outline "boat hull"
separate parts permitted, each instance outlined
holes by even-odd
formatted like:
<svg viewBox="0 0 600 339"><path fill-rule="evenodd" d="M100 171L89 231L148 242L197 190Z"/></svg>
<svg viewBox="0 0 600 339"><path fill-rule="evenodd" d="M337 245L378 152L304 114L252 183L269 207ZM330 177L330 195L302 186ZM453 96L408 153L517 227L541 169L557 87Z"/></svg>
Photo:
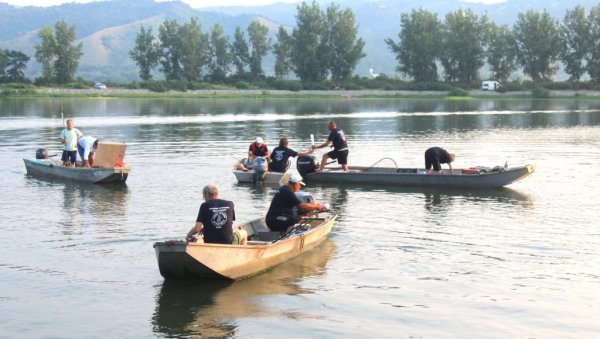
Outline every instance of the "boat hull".
<svg viewBox="0 0 600 339"><path fill-rule="evenodd" d="M453 173L439 174L426 174L423 169L403 168L393 168L373 167L369 168L361 167L350 167L347 173L340 170L327 170L323 172L317 172L306 174L304 180L319 183L352 184L363 184L401 186L413 186L459 188L491 188L502 187L523 179L535 171L534 165L526 165L517 167L508 168L497 171L485 173L467 174L462 173L463 170L459 169Z"/></svg>
<svg viewBox="0 0 600 339"><path fill-rule="evenodd" d="M310 251L326 239L331 230L337 216L333 215L327 218L308 231L275 241L261 241L255 242L251 241L246 245L233 245L198 243L190 243L183 241L173 241L159 242L154 244L160 272L165 279L215 279L238 280L250 277L270 269L305 252ZM251 228L244 226L250 233L256 231ZM256 225L257 221L250 224ZM264 225L263 219L260 224Z"/></svg>
<svg viewBox="0 0 600 339"><path fill-rule="evenodd" d="M289 172L284 173L272 172L266 172L264 177L262 179L263 184L270 185L281 185L288 181L290 176ZM239 183L255 183L254 175L256 173L252 170L248 171L237 170L232 171L235 175Z"/></svg>
<svg viewBox="0 0 600 339"><path fill-rule="evenodd" d="M127 179L129 171L129 167L112 167L92 168L70 167L64 167L60 165L60 162L51 160L37 160L23 159L27 170L27 174L42 178L63 180L98 184L111 183L124 183Z"/></svg>

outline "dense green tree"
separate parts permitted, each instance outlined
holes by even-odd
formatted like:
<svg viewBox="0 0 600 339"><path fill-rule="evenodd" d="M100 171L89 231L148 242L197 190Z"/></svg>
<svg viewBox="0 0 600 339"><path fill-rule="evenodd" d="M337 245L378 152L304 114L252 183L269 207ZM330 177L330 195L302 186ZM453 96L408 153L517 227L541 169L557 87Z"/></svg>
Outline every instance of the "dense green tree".
<svg viewBox="0 0 600 339"><path fill-rule="evenodd" d="M557 61L561 53L561 42L557 23L546 10L541 13L530 10L525 13L519 13L518 18L513 28L517 44L517 59L523 70L523 73L531 77L534 82L545 81L550 80L558 68L554 63Z"/></svg>
<svg viewBox="0 0 600 339"><path fill-rule="evenodd" d="M463 9L447 14L442 29L442 48L439 56L442 66L444 67L446 80L451 81L459 81L468 84L477 79L477 75L480 68L484 65L485 57L484 55L485 51L484 47L486 28L488 24L488 20L486 14L480 18L471 10L461 10Z"/></svg>
<svg viewBox="0 0 600 339"><path fill-rule="evenodd" d="M82 51L83 46L81 42L77 45L74 45L75 37L75 27L73 26L69 27L65 21L60 21L55 24L55 32L56 52L55 50L56 59L54 65L57 83L64 84L72 81L79 66L79 60L83 54Z"/></svg>
<svg viewBox="0 0 600 339"><path fill-rule="evenodd" d="M234 35L234 39L231 45L230 51L233 65L235 66L237 75L241 76L245 74L247 66L249 62L249 49L248 44L244 36L244 33L239 26L237 26Z"/></svg>
<svg viewBox="0 0 600 339"><path fill-rule="evenodd" d="M268 28L258 21L252 21L248 27L249 46L250 48L249 63L250 73L253 78L257 79L265 75L262 68L262 61L271 48L271 43L268 37Z"/></svg>
<svg viewBox="0 0 600 339"><path fill-rule="evenodd" d="M80 59L82 55L82 42L74 46L75 36L75 27L69 27L65 21L59 21L54 25L54 30L49 27L44 27L38 34L41 40L40 44L35 46L36 51L35 56L36 60L42 65L42 72L41 81L45 83L56 82L60 84L71 82L78 68Z"/></svg>
<svg viewBox="0 0 600 339"><path fill-rule="evenodd" d="M151 71L158 65L159 55L159 45L152 32L152 27L146 30L142 24L140 30L137 34L134 48L129 53L130 58L134 61L139 68L139 74L141 79L145 81L152 79Z"/></svg>
<svg viewBox="0 0 600 339"><path fill-rule="evenodd" d="M224 32L223 26L217 23L212 26L210 38L210 56L209 69L211 74L211 78L216 81L224 81L229 70L229 66L231 63L231 55L229 52L229 41Z"/></svg>
<svg viewBox="0 0 600 339"><path fill-rule="evenodd" d="M323 54L325 56L332 79L339 84L343 81L348 80L351 76L359 60L367 55L363 51L365 43L361 38L357 38L357 26L354 13L348 8L342 10L338 5L333 3L327 8L325 25L326 29L326 38L322 40L324 43Z"/></svg>
<svg viewBox="0 0 600 339"><path fill-rule="evenodd" d="M512 31L505 25L500 26L494 23L491 23L488 28L486 38L487 52L486 50L487 61L490 67L491 74L491 78L504 83L516 68L516 42Z"/></svg>
<svg viewBox="0 0 600 339"><path fill-rule="evenodd" d="M589 30L588 47L588 52L586 56L586 69L591 79L596 83L600 83L600 5L595 5L590 11L588 15Z"/></svg>
<svg viewBox="0 0 600 339"><path fill-rule="evenodd" d="M560 27L561 40L563 44L561 58L565 66L565 72L570 75L570 80L578 82L585 73L584 59L588 51L588 45L590 30L590 26L586 15L585 10L582 6L577 6L572 10L568 10L564 18L563 23Z"/></svg>
<svg viewBox="0 0 600 339"><path fill-rule="evenodd" d="M412 10L410 14L402 13L400 21L401 28L398 44L389 38L385 40L389 47L395 54L399 64L397 70L403 74L410 77L419 82L437 80L437 71L436 60L440 52L441 40L441 24L436 14L422 9L417 10Z"/></svg>
<svg viewBox="0 0 600 339"><path fill-rule="evenodd" d="M304 2L297 6L296 22L297 26L293 29L292 36L292 49L291 58L295 74L304 82L318 82L326 79L327 75L327 60L320 55L321 42L325 26L325 17L317 4L314 0L310 6Z"/></svg>
<svg viewBox="0 0 600 339"><path fill-rule="evenodd" d="M283 26L280 26L276 37L276 41L273 46L273 50L275 55L275 76L280 79L287 77L290 72L292 68L291 61L291 51L292 45L291 38Z"/></svg>
<svg viewBox="0 0 600 339"><path fill-rule="evenodd" d="M24 75L24 70L25 70L30 59L27 55L22 52L14 50L3 50L2 53L2 82L24 82L26 79Z"/></svg>
<svg viewBox="0 0 600 339"><path fill-rule="evenodd" d="M54 62L56 58L56 44L53 31L51 27L43 27L38 34L41 41L38 45L35 46L35 60L42 65L42 73L40 77L41 82L47 84L55 82L55 75Z"/></svg>
<svg viewBox="0 0 600 339"><path fill-rule="evenodd" d="M183 72L181 62L182 55L183 53L179 37L180 31L180 26L176 20L168 20L163 22L159 28L160 52L160 57L159 61L162 67L161 70L167 80L178 80L182 79Z"/></svg>
<svg viewBox="0 0 600 339"><path fill-rule="evenodd" d="M207 34L203 34L202 31L201 26L197 18L191 18L189 23L186 23L179 28L176 38L178 48L180 52L179 58L182 69L183 78L189 81L198 81L202 75L203 69L208 63L210 58L209 39Z"/></svg>

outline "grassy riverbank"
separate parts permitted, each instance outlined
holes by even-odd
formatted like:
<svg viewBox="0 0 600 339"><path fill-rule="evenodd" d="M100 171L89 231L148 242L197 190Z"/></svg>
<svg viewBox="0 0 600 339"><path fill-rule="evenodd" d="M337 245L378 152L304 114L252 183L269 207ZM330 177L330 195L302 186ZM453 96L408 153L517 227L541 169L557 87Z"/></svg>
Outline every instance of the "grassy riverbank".
<svg viewBox="0 0 600 339"><path fill-rule="evenodd" d="M530 91L507 92L503 93L490 91L472 90L466 92L467 96L452 96L448 91L413 91L391 90L303 90L299 91L279 90L228 89L155 92L145 89L128 89L122 88L90 89L46 88L29 89L23 90L13 89L1 92L3 97L79 97L102 98L186 98L209 99L279 99L337 99L344 98L348 99L355 98L369 99L416 98L434 98L456 100L499 99L516 99L535 98ZM579 91L565 90L555 90L548 93L550 99L600 99L600 91L583 90Z"/></svg>

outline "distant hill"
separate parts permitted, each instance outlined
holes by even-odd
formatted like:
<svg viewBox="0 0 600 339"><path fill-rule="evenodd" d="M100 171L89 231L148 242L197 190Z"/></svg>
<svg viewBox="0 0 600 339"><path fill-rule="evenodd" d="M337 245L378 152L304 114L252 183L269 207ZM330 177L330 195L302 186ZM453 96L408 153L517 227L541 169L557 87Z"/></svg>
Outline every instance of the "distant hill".
<svg viewBox="0 0 600 339"><path fill-rule="evenodd" d="M64 20L71 26L76 26L77 42L82 42L84 55L81 59L78 75L86 79L100 81L127 82L138 79L136 66L129 58L128 53L132 49L139 26L152 27L155 34L163 20L174 19L183 24L193 17L198 18L205 32L217 22L224 26L226 34L231 37L237 25L245 31L251 20L259 19L269 27L273 36L280 25L290 28L295 27L296 4L278 4L250 7L215 7L199 10L179 1L157 2L150 0L116 0L83 4L67 4L51 7L15 7L0 2L0 48L20 50L34 59L34 47L39 41L37 34L43 26L53 26L58 20ZM360 0L340 1L341 7L349 7L354 11L359 27L359 34L366 42L365 50L367 55L359 64L355 73L361 76L368 76L370 67L377 73L395 75L396 60L383 41L387 38L398 39L400 14L420 7L438 14L441 20L446 13L462 8L469 8L480 14L486 12L491 21L512 26L518 13L531 9L541 11L546 8L557 20L562 20L566 11L579 4L589 9L597 4L597 0L580 0L576 3L556 0L541 1L533 0L510 0L504 3L491 5L465 3L458 0L402 1L384 0L378 1ZM40 66L33 60L27 68L27 76L33 79L39 75ZM270 74L273 68L273 57L267 57L263 68ZM319 1L322 9L326 8L332 1Z"/></svg>

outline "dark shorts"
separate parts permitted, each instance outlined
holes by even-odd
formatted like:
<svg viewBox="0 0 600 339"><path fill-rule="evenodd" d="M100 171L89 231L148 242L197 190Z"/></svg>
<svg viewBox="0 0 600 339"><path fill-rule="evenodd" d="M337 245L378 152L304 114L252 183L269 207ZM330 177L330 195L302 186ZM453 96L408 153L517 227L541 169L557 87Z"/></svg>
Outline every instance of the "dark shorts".
<svg viewBox="0 0 600 339"><path fill-rule="evenodd" d="M441 165L435 153L428 150L428 151L425 152L425 166L426 170L430 170L433 166L433 171L440 171L441 169Z"/></svg>
<svg viewBox="0 0 600 339"><path fill-rule="evenodd" d="M81 156L82 163L85 159L84 158L85 149L78 144L77 147L77 153L78 151L80 158ZM90 152L89 155L90 156L93 158L95 154L95 152Z"/></svg>
<svg viewBox="0 0 600 339"><path fill-rule="evenodd" d="M64 162L70 162L71 164L75 164L76 162L77 155L77 151L69 151L63 150L62 157L61 155L61 160Z"/></svg>
<svg viewBox="0 0 600 339"><path fill-rule="evenodd" d="M279 215L281 216L267 218L266 223L271 231L278 231L283 232L287 230L287 228L297 223L300 219L300 217L288 215Z"/></svg>
<svg viewBox="0 0 600 339"><path fill-rule="evenodd" d="M327 153L330 159L337 159L338 164L342 165L346 165L349 152L347 149L342 151L338 151L334 150Z"/></svg>

